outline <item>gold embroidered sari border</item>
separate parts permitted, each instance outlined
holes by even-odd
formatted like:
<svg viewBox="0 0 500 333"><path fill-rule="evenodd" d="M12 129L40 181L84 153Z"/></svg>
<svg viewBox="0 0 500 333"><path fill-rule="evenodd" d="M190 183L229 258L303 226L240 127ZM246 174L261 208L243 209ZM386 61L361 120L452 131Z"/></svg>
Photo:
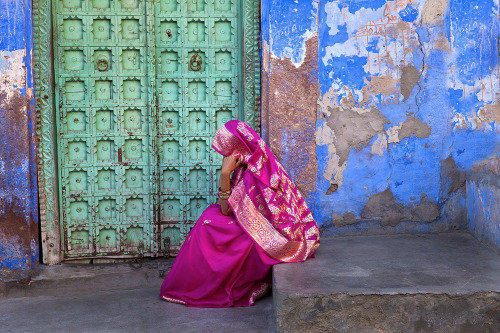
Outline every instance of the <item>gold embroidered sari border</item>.
<svg viewBox="0 0 500 333"><path fill-rule="evenodd" d="M248 195L246 194L244 182L240 182L234 189L229 203L236 215L238 221L245 230L257 243L262 249L272 257L283 262L298 262L306 260L319 246L319 242L316 240L290 241L277 230L273 226L257 209Z"/></svg>
<svg viewBox="0 0 500 333"><path fill-rule="evenodd" d="M162 296L162 299L169 302L179 304L186 305L186 303L184 301L173 298L168 297L164 296Z"/></svg>

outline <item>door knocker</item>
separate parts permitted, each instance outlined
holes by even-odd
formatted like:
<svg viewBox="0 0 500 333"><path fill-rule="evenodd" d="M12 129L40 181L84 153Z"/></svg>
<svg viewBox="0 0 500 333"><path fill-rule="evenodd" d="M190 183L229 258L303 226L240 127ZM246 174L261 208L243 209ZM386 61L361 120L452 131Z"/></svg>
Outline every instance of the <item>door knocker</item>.
<svg viewBox="0 0 500 333"><path fill-rule="evenodd" d="M97 69L102 72L105 71L107 71L109 67L109 64L107 60L105 59L99 59L97 62Z"/></svg>
<svg viewBox="0 0 500 333"><path fill-rule="evenodd" d="M202 66L202 57L197 53L195 53L191 58L189 64L189 69L193 71L200 71Z"/></svg>

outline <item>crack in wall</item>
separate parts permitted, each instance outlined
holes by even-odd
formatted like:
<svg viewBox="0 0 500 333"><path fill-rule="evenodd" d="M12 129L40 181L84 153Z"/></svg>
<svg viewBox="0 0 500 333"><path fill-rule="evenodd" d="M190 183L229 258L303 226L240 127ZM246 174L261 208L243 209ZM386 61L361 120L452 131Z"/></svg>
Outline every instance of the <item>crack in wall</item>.
<svg viewBox="0 0 500 333"><path fill-rule="evenodd" d="M420 34L419 33L417 28L415 32L417 36L417 40L419 45L420 50L422 54L422 64L419 77L421 78L423 76L425 68L426 55L424 51L424 46L421 40ZM415 105L417 108L417 113L420 112L420 105L418 102L418 97L422 90L422 87L420 83L420 78L417 82L418 87L418 91L415 95Z"/></svg>

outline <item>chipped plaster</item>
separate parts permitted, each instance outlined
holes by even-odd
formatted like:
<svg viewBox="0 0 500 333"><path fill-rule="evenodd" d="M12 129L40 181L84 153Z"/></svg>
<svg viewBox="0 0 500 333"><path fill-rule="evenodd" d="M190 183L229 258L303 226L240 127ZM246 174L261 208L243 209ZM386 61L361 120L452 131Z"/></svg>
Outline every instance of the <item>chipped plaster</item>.
<svg viewBox="0 0 500 333"><path fill-rule="evenodd" d="M0 36L0 129L2 136L0 143L0 276L0 281L29 279L38 265L38 216L36 174L36 158L34 136L34 119L32 99L32 75L31 56L32 52L31 11L30 2L10 1L0 1L0 7L4 12L4 16L0 20L1 31Z"/></svg>
<svg viewBox="0 0 500 333"><path fill-rule="evenodd" d="M499 87L497 56L487 49L496 43L499 25L494 21L498 14L498 3L486 0L479 0L475 6L464 0L444 0L358 1L354 2L333 0L318 3L318 85L321 92L317 101L317 115L315 135L317 170L314 214L320 224L333 222L337 227L333 234L347 232L356 228L378 228L363 222L363 210L381 193L392 193L387 208L394 210L396 218L380 227L382 231L395 224L394 230L436 230L443 231L463 228L464 194L460 187L444 185L449 174L442 172L444 161L450 158L455 161L458 174L475 166L495 170L498 147L498 97ZM283 82L283 89L278 88L273 91L280 95L287 86ZM459 10L463 7L470 11L470 16ZM425 210L432 213L430 217L422 214Z"/></svg>

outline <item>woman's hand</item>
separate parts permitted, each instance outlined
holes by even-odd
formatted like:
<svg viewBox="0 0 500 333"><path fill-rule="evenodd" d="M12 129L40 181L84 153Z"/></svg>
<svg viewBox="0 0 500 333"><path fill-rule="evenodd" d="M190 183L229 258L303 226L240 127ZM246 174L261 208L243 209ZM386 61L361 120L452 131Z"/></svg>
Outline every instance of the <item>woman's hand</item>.
<svg viewBox="0 0 500 333"><path fill-rule="evenodd" d="M223 162L219 182L219 190L225 192L230 192L231 189L230 184L230 176L233 171L241 164L241 157L237 156L228 156L223 158ZM224 215L233 215L230 206L228 205L227 198L223 199L219 197L219 203L221 206L221 213Z"/></svg>
<svg viewBox="0 0 500 333"><path fill-rule="evenodd" d="M230 175L241 163L241 158L237 156L227 156L223 158L223 162L221 170L221 174Z"/></svg>

